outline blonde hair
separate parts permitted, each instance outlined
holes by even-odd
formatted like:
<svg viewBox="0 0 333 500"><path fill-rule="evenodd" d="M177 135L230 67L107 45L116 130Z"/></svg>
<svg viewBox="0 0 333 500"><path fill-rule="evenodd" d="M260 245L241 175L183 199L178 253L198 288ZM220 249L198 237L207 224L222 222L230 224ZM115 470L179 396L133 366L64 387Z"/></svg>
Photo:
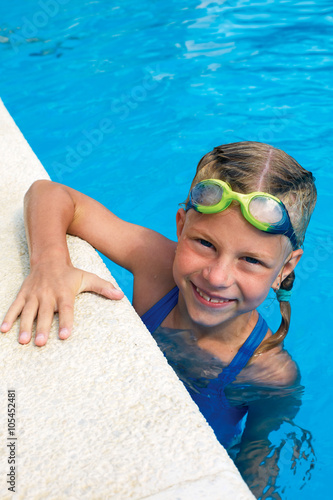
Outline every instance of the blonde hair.
<svg viewBox="0 0 333 500"><path fill-rule="evenodd" d="M303 168L290 156L283 151L266 144L257 142L245 141L216 147L202 158L198 164L196 174L192 182L191 188L203 179L215 178L228 182L233 190L244 194L256 191L263 191L278 197L287 208L294 230L298 247L303 245L306 230L316 203L316 191L313 174ZM290 322L291 310L289 302L280 302L280 308L282 319L280 326L277 332L259 346L254 355L256 356L273 348L282 343L288 332ZM280 288L284 290L291 290L295 279L295 273L293 272L282 281Z"/></svg>

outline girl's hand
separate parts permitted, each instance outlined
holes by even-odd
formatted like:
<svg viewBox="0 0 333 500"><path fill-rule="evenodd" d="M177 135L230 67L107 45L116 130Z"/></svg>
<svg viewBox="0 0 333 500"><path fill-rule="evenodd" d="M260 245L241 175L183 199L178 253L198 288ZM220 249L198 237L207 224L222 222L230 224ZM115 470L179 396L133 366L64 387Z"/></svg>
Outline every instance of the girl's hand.
<svg viewBox="0 0 333 500"><path fill-rule="evenodd" d="M4 333L8 332L17 318L21 315L19 334L19 343L24 344L30 343L34 321L37 317L35 344L39 346L45 345L47 341L55 312L59 312L59 339L66 339L70 336L73 324L74 310L74 302L76 295L82 292L91 291L110 299L117 300L121 299L124 295L122 291L115 289L111 283L100 278L94 274L75 268L71 265L61 265L47 262L42 264L35 265L24 282L16 298L8 310L0 329Z"/></svg>

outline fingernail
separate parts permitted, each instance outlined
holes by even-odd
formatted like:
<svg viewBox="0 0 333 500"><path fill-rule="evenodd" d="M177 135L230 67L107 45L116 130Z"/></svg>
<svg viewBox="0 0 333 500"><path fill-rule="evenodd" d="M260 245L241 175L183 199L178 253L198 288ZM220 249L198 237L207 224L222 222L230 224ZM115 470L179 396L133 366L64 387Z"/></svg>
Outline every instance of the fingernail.
<svg viewBox="0 0 333 500"><path fill-rule="evenodd" d="M9 325L8 323L4 322L3 322L1 326L1 330L4 329L8 329Z"/></svg>
<svg viewBox="0 0 333 500"><path fill-rule="evenodd" d="M67 328L61 328L59 332L59 337L62 339L66 339L69 335L70 332L69 331Z"/></svg>
<svg viewBox="0 0 333 500"><path fill-rule="evenodd" d="M29 341L30 337L28 333L26 332L22 332L21 334L20 332L19 338L20 342L25 343Z"/></svg>
<svg viewBox="0 0 333 500"><path fill-rule="evenodd" d="M41 333L40 333L36 335L35 341L36 343L39 342L43 342L45 339L45 335Z"/></svg>

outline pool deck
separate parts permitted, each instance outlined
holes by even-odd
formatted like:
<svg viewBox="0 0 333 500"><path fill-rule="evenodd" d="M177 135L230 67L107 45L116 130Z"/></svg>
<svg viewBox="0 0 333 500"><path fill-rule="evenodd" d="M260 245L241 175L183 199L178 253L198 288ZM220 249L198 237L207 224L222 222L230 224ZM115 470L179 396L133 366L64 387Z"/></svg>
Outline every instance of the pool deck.
<svg viewBox="0 0 333 500"><path fill-rule="evenodd" d="M84 293L76 298L74 331L70 339L61 342L57 335L57 318L53 323L50 339L45 347L39 348L32 343L23 347L17 342L18 321L9 333L0 335L1 348L0 361L0 432L1 440L0 467L0 490L2 499L28 499L197 500L241 500L254 499L234 465L167 362L127 299L113 302L91 293ZM1 252L0 295L1 321L29 270L29 260L23 221L23 197L30 185L37 179L49 179L47 174L0 100L1 189L0 238ZM68 244L74 265L113 281L110 273L94 249L87 243L75 237L68 237ZM15 391L15 430L8 428L8 390ZM9 489L11 479L14 484L15 496Z"/></svg>

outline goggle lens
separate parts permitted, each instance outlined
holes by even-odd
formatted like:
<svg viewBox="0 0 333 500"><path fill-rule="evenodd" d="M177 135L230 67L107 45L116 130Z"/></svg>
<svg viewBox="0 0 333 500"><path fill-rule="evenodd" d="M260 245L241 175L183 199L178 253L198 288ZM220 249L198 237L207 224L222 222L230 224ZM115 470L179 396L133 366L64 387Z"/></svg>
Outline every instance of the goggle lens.
<svg viewBox="0 0 333 500"><path fill-rule="evenodd" d="M260 222L272 224L276 224L282 221L284 217L284 213L281 205L274 200L263 196L259 196L252 199L249 204L249 210L251 214L254 218Z"/></svg>
<svg viewBox="0 0 333 500"><path fill-rule="evenodd" d="M209 184L199 183L192 189L191 194L191 200L194 205L211 206L218 204L221 200L223 196L223 187L216 184Z"/></svg>

